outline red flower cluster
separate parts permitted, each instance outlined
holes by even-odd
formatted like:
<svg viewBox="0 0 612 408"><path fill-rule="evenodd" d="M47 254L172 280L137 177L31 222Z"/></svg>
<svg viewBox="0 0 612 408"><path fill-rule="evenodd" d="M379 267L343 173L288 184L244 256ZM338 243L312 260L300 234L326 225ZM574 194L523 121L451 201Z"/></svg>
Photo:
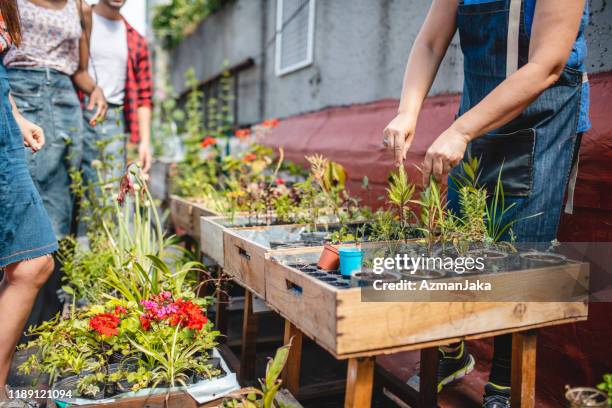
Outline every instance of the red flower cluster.
<svg viewBox="0 0 612 408"><path fill-rule="evenodd" d="M170 325L174 326L178 325L199 331L208 321L207 317L203 313L200 307L190 301L185 301L182 299L178 299L174 304L178 306L178 311L170 316L169 321Z"/></svg>
<svg viewBox="0 0 612 408"><path fill-rule="evenodd" d="M101 313L91 318L89 324L90 328L96 331L102 335L108 337L112 337L118 335L118 327L120 322L120 318L114 314L108 313Z"/></svg>
<svg viewBox="0 0 612 408"><path fill-rule="evenodd" d="M216 138L215 138L211 136L207 136L202 140L201 144L200 144L202 148L205 148L211 145L217 144L215 143L217 142Z"/></svg>
<svg viewBox="0 0 612 408"><path fill-rule="evenodd" d="M179 326L200 331L208 321L201 308L192 302L181 299L173 301L169 292L162 292L161 294L151 297L151 300L146 300L141 302L146 312L140 316L140 320L141 326L145 331L149 330L153 321L160 322L166 322L172 326Z"/></svg>
<svg viewBox="0 0 612 408"><path fill-rule="evenodd" d="M279 176L276 180L276 184L279 185L284 185L285 183L284 179L283 179L280 177Z"/></svg>
<svg viewBox="0 0 612 408"><path fill-rule="evenodd" d="M251 129L247 128L245 129L240 129L235 131L235 136L241 139L243 139L247 137L251 134Z"/></svg>
<svg viewBox="0 0 612 408"><path fill-rule="evenodd" d="M242 162L249 162L254 161L257 157L257 155L253 153L252 153L245 155L242 160L244 161Z"/></svg>
<svg viewBox="0 0 612 408"><path fill-rule="evenodd" d="M277 126L281 122L277 119L271 119L263 122L262 125L267 128L273 128Z"/></svg>

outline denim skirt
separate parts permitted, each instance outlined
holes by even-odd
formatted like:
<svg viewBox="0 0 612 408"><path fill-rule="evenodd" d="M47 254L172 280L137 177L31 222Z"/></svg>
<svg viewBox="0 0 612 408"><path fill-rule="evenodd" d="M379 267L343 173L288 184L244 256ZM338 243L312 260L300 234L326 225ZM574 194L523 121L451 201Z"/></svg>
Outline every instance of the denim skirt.
<svg viewBox="0 0 612 408"><path fill-rule="evenodd" d="M12 113L12 109L8 98L9 94L9 84L5 68L0 63L0 219L0 268L16 262L35 258L55 252L58 247L57 241L51 223L39 194L31 178L26 159L26 151L20 131Z"/></svg>
<svg viewBox="0 0 612 408"><path fill-rule="evenodd" d="M78 171L82 157L83 117L79 99L69 76L54 70L45 68L20 69L10 68L7 70L12 95L18 108L24 117L43 128L46 141L45 147L35 154L26 151L27 162L33 180L41 196L58 239L62 239L70 233L73 220L74 195L71 189L71 171Z"/></svg>

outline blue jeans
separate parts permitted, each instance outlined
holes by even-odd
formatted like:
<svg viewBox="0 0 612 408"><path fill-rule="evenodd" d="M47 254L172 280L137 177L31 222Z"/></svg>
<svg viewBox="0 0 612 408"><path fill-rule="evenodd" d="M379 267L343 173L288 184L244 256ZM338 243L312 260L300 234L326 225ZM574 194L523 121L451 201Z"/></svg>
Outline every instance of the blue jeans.
<svg viewBox="0 0 612 408"><path fill-rule="evenodd" d="M12 94L19 110L29 120L43 128L46 141L44 148L36 154L27 153L27 160L32 178L41 196L57 237L61 239L70 233L74 202L74 197L70 189L71 180L70 170L79 168L82 155L82 137L83 129L80 103L70 77L51 69L8 69L8 75Z"/></svg>
<svg viewBox="0 0 612 408"><path fill-rule="evenodd" d="M89 123L96 111L83 110L85 133L83 145L83 159L81 165L84 183L97 183L102 182L105 184L112 183L117 185L117 191L119 181L125 170L126 158L126 143L127 137L125 133L123 110L122 106L109 104L109 108L105 120L93 126ZM96 163L95 160L102 161L103 165L99 175L97 169L91 165ZM87 100L83 101L86 107Z"/></svg>

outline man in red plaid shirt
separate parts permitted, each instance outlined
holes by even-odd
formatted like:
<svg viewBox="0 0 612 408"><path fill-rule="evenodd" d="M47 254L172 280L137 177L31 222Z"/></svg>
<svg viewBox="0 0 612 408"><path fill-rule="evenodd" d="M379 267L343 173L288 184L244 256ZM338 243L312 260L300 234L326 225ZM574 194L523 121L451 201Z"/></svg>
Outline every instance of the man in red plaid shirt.
<svg viewBox="0 0 612 408"><path fill-rule="evenodd" d="M93 8L93 19L90 43L90 53L89 70L91 75L102 89L108 102L109 107L106 119L101 123L88 124L92 112L84 110L87 134L85 136L82 169L85 182L99 182L96 161L113 168L110 172L103 173L105 183L115 181L124 171L127 134L131 143L138 143L138 153L140 164L145 172L149 170L152 159L150 138L152 109L152 82L148 48L145 38L126 22L120 11L127 0L100 0Z"/></svg>

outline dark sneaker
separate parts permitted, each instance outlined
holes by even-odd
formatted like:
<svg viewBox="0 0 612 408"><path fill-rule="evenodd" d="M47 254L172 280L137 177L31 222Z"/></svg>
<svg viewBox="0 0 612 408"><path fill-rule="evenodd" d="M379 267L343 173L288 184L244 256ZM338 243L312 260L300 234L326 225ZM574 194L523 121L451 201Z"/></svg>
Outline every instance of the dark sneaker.
<svg viewBox="0 0 612 408"><path fill-rule="evenodd" d="M504 387L498 386L492 383L487 383L485 386L485 393L483 399L483 408L510 408L510 387Z"/></svg>
<svg viewBox="0 0 612 408"><path fill-rule="evenodd" d="M445 385L460 379L464 377L474 369L475 361L472 355L465 350L465 343L462 342L459 354L455 356L446 355L443 351L439 350L439 359L437 376L438 380L438 392L440 392Z"/></svg>

